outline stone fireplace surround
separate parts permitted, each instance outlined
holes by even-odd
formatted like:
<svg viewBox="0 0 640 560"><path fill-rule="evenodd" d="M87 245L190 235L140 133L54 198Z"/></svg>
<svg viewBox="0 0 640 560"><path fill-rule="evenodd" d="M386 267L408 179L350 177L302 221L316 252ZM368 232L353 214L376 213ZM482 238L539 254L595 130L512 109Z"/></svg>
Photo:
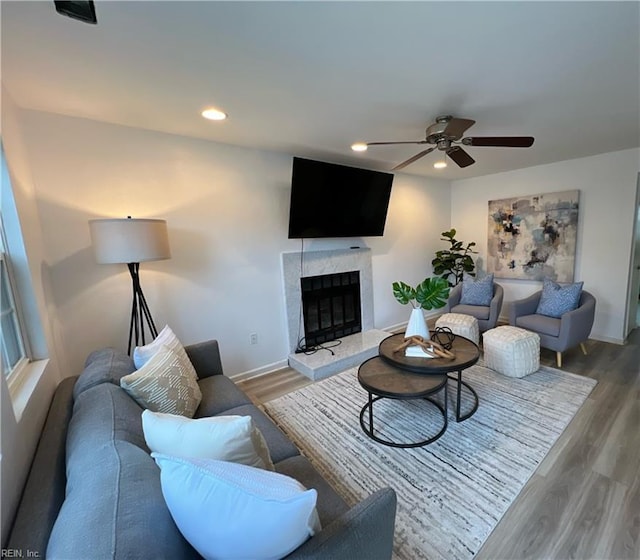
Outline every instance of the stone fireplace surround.
<svg viewBox="0 0 640 560"><path fill-rule="evenodd" d="M282 269L285 298L289 351L289 365L312 379L319 379L357 365L368 358L377 355L377 348L380 341L389 335L386 331L374 330L373 307L373 289L371 252L369 248L331 250L282 253ZM312 355L295 354L299 339L304 336L304 327L301 315L302 311L300 278L358 270L360 274L360 288L362 332L344 338L340 346L333 348L334 355L327 351L320 351Z"/></svg>

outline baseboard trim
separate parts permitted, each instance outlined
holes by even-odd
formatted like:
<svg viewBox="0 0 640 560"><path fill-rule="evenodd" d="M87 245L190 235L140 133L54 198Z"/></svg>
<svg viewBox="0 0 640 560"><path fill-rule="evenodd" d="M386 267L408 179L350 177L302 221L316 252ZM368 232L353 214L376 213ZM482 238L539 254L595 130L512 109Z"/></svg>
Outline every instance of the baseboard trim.
<svg viewBox="0 0 640 560"><path fill-rule="evenodd" d="M236 373L229 376L234 382L247 380L262 376L288 367L288 363L286 359L284 359L264 366L243 372Z"/></svg>
<svg viewBox="0 0 640 560"><path fill-rule="evenodd" d="M591 334L588 339L596 340L601 342L605 342L614 344L619 345L624 345L628 342L627 341L626 339L621 339L617 338Z"/></svg>

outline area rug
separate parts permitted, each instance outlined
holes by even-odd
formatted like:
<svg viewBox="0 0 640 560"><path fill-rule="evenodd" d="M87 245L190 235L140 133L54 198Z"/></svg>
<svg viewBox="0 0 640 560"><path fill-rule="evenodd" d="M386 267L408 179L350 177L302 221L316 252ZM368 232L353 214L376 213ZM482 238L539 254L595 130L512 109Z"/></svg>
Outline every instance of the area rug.
<svg viewBox="0 0 640 560"><path fill-rule="evenodd" d="M400 559L468 559L474 556L595 386L595 380L545 367L522 379L507 378L478 364L463 372L463 377L478 393L480 404L475 415L461 423L454 422L455 383L449 380L449 423L446 434L427 447L402 449L380 445L364 435L359 422L359 413L368 396L357 380L357 369L352 369L265 403L266 411L351 506L380 487L391 486L399 496L393 557ZM384 438L407 442L423 440L439 430L443 417L426 401L401 401L385 399L374 404L375 427ZM462 411L470 408L470 395L463 394Z"/></svg>

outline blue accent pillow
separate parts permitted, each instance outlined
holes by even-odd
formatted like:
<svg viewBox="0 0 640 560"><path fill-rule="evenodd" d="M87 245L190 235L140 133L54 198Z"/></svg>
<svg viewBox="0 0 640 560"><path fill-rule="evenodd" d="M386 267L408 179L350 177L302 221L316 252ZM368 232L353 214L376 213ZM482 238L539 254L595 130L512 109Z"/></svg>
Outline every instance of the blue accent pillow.
<svg viewBox="0 0 640 560"><path fill-rule="evenodd" d="M542 294L537 309L535 313L555 318L560 318L563 314L576 309L579 305L583 284L583 282L579 282L565 286L561 286L552 280L545 278L543 282Z"/></svg>
<svg viewBox="0 0 640 560"><path fill-rule="evenodd" d="M471 276L464 274L463 278L462 289L460 304L468 305L489 306L493 297L494 290L493 283L494 275L490 274L481 279L476 279Z"/></svg>

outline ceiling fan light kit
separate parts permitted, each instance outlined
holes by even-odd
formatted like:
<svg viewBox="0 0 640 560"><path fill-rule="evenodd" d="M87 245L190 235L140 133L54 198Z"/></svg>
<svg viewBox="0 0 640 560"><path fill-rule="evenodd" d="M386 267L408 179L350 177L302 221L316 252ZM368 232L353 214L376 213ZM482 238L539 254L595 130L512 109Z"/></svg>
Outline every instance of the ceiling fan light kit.
<svg viewBox="0 0 640 560"><path fill-rule="evenodd" d="M415 141L385 142L378 142L358 143L351 146L354 151L365 151L368 146L383 145L414 144L432 144L433 146L422 151L394 167L392 171L397 171L405 167L437 149L445 153L445 160L438 168L446 167L446 154L461 168L472 165L475 161L460 145L479 147L519 147L524 148L532 146L535 138L529 136L507 137L463 137L463 135L476 121L469 119L457 118L450 115L444 115L436 118L436 122L427 127L425 140Z"/></svg>

